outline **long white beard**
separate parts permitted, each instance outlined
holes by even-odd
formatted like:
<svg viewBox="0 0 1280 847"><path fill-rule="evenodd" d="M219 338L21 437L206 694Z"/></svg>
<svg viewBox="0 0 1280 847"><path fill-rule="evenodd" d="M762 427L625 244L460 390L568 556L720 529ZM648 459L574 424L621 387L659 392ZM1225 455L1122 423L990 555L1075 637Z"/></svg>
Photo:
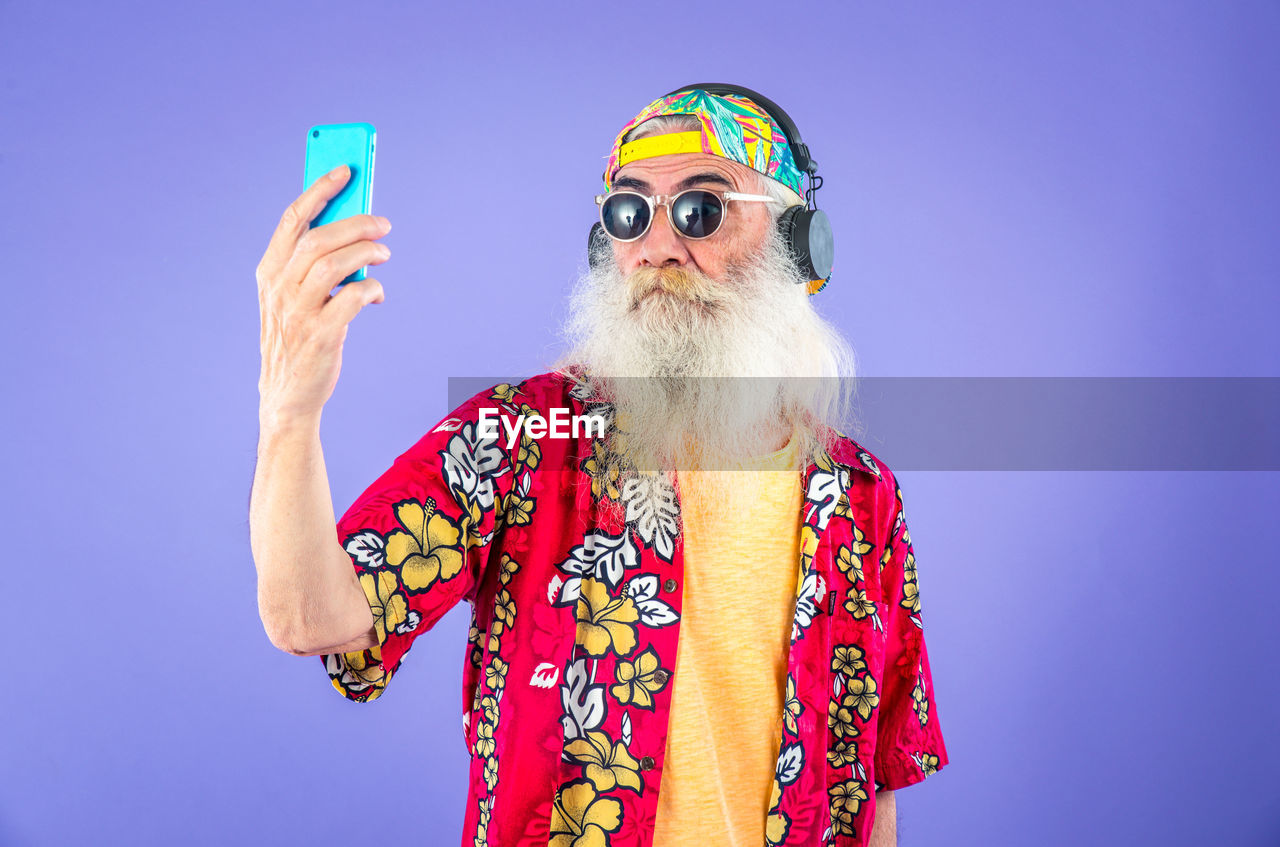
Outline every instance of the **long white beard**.
<svg viewBox="0 0 1280 847"><path fill-rule="evenodd" d="M644 268L623 276L607 250L598 266L580 276L572 296L564 333L570 348L556 366L585 365L597 395L613 404L618 426L626 435L608 439L609 454L626 473L658 471L670 477L674 471L732 469L740 459L773 453L794 437L797 470L830 445L830 428L842 425L854 370L854 353L839 332L812 308L801 276L777 232L774 228L756 255L726 270L725 279L717 282L693 268Z"/></svg>

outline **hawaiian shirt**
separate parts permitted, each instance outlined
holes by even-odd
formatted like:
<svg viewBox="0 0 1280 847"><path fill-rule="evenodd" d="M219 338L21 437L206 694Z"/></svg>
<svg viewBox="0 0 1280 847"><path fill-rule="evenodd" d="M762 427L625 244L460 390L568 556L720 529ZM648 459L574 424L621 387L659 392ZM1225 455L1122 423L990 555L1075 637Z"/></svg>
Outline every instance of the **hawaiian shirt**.
<svg viewBox="0 0 1280 847"><path fill-rule="evenodd" d="M611 405L594 396L580 372L568 369L494 387L474 395L429 431L363 493L337 523L338 539L350 556L373 613L379 647L323 658L334 687L353 701L380 697L415 639L462 599L470 603L472 619L463 673L462 731L471 759L463 846L650 847L661 782L682 605L683 567L679 487L662 474L619 475L606 461L600 429L572 423L599 418L606 432L616 427ZM800 574L788 657L781 735L766 822L766 845L859 845L869 839L877 791L915 784L947 764L923 634L917 572L900 489L888 467L851 439L838 432L837 446L809 464L802 479Z"/></svg>

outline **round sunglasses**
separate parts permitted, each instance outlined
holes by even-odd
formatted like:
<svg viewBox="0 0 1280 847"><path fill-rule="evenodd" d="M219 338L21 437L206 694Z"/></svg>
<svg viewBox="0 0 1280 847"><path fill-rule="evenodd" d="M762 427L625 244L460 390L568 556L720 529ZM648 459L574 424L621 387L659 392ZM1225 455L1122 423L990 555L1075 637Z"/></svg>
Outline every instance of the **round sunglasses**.
<svg viewBox="0 0 1280 847"><path fill-rule="evenodd" d="M655 216L655 205L666 206L669 220L678 234L687 239L698 240L708 238L720 229L726 216L727 202L731 200L762 202L779 202L767 195L748 194L729 191L712 191L701 189L689 189L673 195L657 195L647 196L634 191L622 190L595 196L595 202L600 208L601 223L606 233L616 241L629 242L642 238L649 229Z"/></svg>

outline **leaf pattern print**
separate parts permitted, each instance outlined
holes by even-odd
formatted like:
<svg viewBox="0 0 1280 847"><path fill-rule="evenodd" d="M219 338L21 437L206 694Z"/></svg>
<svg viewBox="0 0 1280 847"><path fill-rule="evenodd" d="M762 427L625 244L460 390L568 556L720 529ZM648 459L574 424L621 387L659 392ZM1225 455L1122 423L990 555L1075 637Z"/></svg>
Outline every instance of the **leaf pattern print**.
<svg viewBox="0 0 1280 847"><path fill-rule="evenodd" d="M653 549L661 559L671 562L674 551L674 542L679 533L679 509L675 489L665 474L643 473L626 479L621 493L625 509L625 519L629 524L634 523L643 545Z"/></svg>
<svg viewBox="0 0 1280 847"><path fill-rule="evenodd" d="M803 711L803 706L796 694L796 686L794 676L787 674L784 704L784 724L787 733L793 736L798 735L798 720Z"/></svg>
<svg viewBox="0 0 1280 847"><path fill-rule="evenodd" d="M668 626L679 621L679 616L670 605L657 597L659 586L658 575L648 574L635 577L626 584L625 592L636 604L639 614L641 625L653 628Z"/></svg>
<svg viewBox="0 0 1280 847"><path fill-rule="evenodd" d="M803 579L800 592L797 598L793 621L791 640L793 644L802 637L811 624L817 610L816 601L816 594L818 589L819 575L812 571Z"/></svg>
<svg viewBox="0 0 1280 847"><path fill-rule="evenodd" d="M555 605L568 605L578 600L582 577L591 577L607 586L610 591L617 589L627 569L634 569L639 563L639 552L628 532L611 534L604 530L589 531L583 538L583 543L573 547L565 560L557 567L569 576L560 588Z"/></svg>
<svg viewBox="0 0 1280 847"><path fill-rule="evenodd" d="M366 568L373 569L382 567L385 562L385 542L381 535L369 530L349 536L344 546L346 551L359 566Z"/></svg>
<svg viewBox="0 0 1280 847"><path fill-rule="evenodd" d="M566 669L561 690L561 699L564 714L561 719L566 739L574 739L602 725L606 715L604 684L592 684L587 673L585 659L580 658L571 662Z"/></svg>
<svg viewBox="0 0 1280 847"><path fill-rule="evenodd" d="M481 520L483 513L493 508L496 493L494 479L508 471L504 466L505 456L497 443L496 425L495 433L485 437L478 436L476 422L467 422L447 443L445 450L441 451L441 467L445 481L458 500L467 510L471 518L471 527L474 532Z"/></svg>
<svg viewBox="0 0 1280 847"><path fill-rule="evenodd" d="M829 455L824 453L817 458L815 471L810 476L806 494L808 509L806 521L815 525L819 532L825 529L840 499L848 485L848 471L844 466L833 463Z"/></svg>
<svg viewBox="0 0 1280 847"><path fill-rule="evenodd" d="M803 744L796 742L791 744L784 746L776 764L775 775L780 785L785 786L789 785L796 781L802 771L805 759Z"/></svg>

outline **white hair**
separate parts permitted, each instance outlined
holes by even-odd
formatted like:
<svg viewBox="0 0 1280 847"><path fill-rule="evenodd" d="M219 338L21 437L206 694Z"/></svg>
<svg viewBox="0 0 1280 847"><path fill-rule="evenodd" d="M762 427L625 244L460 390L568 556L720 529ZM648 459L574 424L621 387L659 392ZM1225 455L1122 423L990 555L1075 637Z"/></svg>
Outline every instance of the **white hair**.
<svg viewBox="0 0 1280 847"><path fill-rule="evenodd" d="M770 453L791 433L793 469L800 469L833 447L836 429L848 419L855 368L854 352L840 331L815 310L795 257L774 224L755 248L727 263L723 278L712 279L695 267L642 267L625 273L616 263L612 243L601 243L574 288L562 334L569 348L552 367L566 373L585 365L593 395L611 405L617 417L596 464L600 473L616 472L618 490L627 490L627 483L655 470L673 481L674 471L695 468L732 469L736 460ZM698 127L693 116L662 116L639 125L625 140ZM800 196L777 181L756 172L758 191L783 201L772 206L775 218L788 206L802 204ZM641 516L661 508L664 486L635 484L629 490L645 503L628 501L627 511ZM729 496L738 487L733 473L712 473L711 491Z"/></svg>

